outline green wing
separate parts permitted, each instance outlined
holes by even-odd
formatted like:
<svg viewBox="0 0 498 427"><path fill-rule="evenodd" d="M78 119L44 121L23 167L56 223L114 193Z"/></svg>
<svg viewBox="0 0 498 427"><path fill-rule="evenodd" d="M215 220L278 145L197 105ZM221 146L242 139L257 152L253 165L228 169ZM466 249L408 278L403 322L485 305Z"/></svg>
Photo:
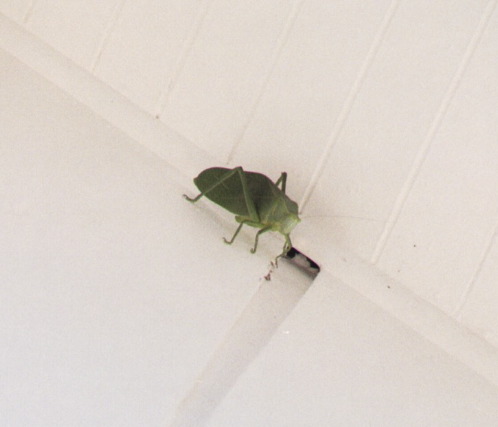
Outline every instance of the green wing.
<svg viewBox="0 0 498 427"><path fill-rule="evenodd" d="M216 167L204 170L194 179L194 183L207 198L236 215L254 219L249 204L253 205L252 209L256 211L259 222L263 224L277 224L289 219L289 214L292 219L297 218L298 210L297 204L286 196L282 190L266 176L260 173L244 171L240 168L231 169ZM244 196L243 179L247 187L248 197Z"/></svg>
<svg viewBox="0 0 498 427"><path fill-rule="evenodd" d="M262 191L256 199L255 202L260 217L260 221L264 224L271 224L275 230L277 230L283 234L289 234L291 230L295 227L300 220L298 216L298 204L292 200L271 181L264 186L265 191Z"/></svg>
<svg viewBox="0 0 498 427"><path fill-rule="evenodd" d="M194 183L202 193L205 192L205 197L236 215L249 217L250 213L245 198L240 176L237 172L225 179L226 175L233 172L233 169L215 167L204 170L194 179ZM206 192L214 183L220 184Z"/></svg>

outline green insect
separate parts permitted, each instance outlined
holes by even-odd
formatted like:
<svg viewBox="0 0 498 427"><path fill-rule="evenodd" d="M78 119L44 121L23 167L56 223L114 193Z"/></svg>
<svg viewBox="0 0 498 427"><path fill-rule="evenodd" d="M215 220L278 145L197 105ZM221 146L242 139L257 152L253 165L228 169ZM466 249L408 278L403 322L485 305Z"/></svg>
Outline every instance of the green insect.
<svg viewBox="0 0 498 427"><path fill-rule="evenodd" d="M298 214L298 205L285 194L287 173L283 172L280 177L275 183L265 175L259 173L244 171L241 166L233 169L214 167L202 171L193 181L201 192L197 197L193 198L183 195L187 200L193 203L198 201L202 196L206 196L210 200L236 215L235 220L240 224L230 240L223 238L225 243L232 244L244 224L260 229L256 235L254 245L250 252L255 253L258 245L258 239L261 234L270 231L277 231L285 237L285 242L282 253L277 258L286 254L291 248L290 232L300 221Z"/></svg>

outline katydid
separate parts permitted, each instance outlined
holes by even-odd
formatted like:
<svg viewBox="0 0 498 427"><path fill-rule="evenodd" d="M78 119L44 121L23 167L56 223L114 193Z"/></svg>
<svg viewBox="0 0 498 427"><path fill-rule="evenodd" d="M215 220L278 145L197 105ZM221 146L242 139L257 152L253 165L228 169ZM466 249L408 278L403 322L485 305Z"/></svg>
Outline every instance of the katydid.
<svg viewBox="0 0 498 427"><path fill-rule="evenodd" d="M282 252L277 258L285 255L291 248L290 232L300 221L298 214L298 205L285 194L287 173L283 171L280 177L275 183L268 177L260 173L244 171L240 166L232 169L217 167L210 168L203 171L193 180L195 184L201 192L197 197L193 198L183 195L187 200L193 203L198 201L204 195L210 200L236 215L235 220L240 224L231 239L222 238L226 244L232 244L244 224L260 229L256 234L254 245L250 253L256 253L259 235L269 231L276 231L284 235L285 241Z"/></svg>

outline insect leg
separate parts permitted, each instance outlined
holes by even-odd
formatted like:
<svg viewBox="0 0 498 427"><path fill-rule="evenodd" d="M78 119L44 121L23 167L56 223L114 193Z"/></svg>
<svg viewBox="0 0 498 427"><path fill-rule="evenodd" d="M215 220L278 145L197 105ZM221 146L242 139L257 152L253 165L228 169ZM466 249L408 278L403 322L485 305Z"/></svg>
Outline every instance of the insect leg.
<svg viewBox="0 0 498 427"><path fill-rule="evenodd" d="M276 257L275 262L278 266L278 259L286 255L292 247L292 244L289 235L285 235L285 242L282 253Z"/></svg>
<svg viewBox="0 0 498 427"><path fill-rule="evenodd" d="M246 175L241 166L233 169L234 172L238 172L241 182L243 192L246 205L251 221L259 223L260 222L260 218L248 189Z"/></svg>
<svg viewBox="0 0 498 427"><path fill-rule="evenodd" d="M242 227L245 223L249 221L250 220L243 220L245 221L241 221L240 225L239 225L234 234L230 240L228 240L225 238L223 238L224 242L227 244L232 244L234 240L240 231Z"/></svg>
<svg viewBox="0 0 498 427"><path fill-rule="evenodd" d="M282 255L286 255L288 251L292 248L292 244L289 235L285 235L286 242L285 243L283 248L283 252Z"/></svg>
<svg viewBox="0 0 498 427"><path fill-rule="evenodd" d="M233 175L239 171L237 171L238 167L229 171L204 191L194 198L191 198L184 194L183 197L187 200L193 203L197 202L200 198L213 189L222 183Z"/></svg>
<svg viewBox="0 0 498 427"><path fill-rule="evenodd" d="M281 183L281 189L285 195L286 187L287 172L282 172L281 176L279 178L275 183L278 188L279 183L280 185Z"/></svg>
<svg viewBox="0 0 498 427"><path fill-rule="evenodd" d="M267 226L267 227L260 229L257 233L255 239L254 247L250 250L253 254L255 253L258 245L258 241L259 235L263 233L271 230L271 226Z"/></svg>

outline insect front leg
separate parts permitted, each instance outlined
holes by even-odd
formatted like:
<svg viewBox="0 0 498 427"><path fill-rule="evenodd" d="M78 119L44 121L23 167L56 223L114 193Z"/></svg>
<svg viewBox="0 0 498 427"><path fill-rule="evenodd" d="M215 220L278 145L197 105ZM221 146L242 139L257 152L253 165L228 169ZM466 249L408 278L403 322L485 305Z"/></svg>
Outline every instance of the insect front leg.
<svg viewBox="0 0 498 427"><path fill-rule="evenodd" d="M263 228L258 231L255 237L255 240L254 247L249 251L254 254L256 252L258 244L259 235L266 232L271 230L272 226L268 226Z"/></svg>
<svg viewBox="0 0 498 427"><path fill-rule="evenodd" d="M243 225L249 221L250 220L244 220L240 222L240 224L236 230L234 234L230 240L227 240L227 239L223 237L224 242L227 244L232 244L236 237L239 233Z"/></svg>
<svg viewBox="0 0 498 427"><path fill-rule="evenodd" d="M282 253L275 258L275 264L279 265L278 264L278 259L286 255L292 247L292 244L289 235L284 235L285 237L285 242L284 244Z"/></svg>

